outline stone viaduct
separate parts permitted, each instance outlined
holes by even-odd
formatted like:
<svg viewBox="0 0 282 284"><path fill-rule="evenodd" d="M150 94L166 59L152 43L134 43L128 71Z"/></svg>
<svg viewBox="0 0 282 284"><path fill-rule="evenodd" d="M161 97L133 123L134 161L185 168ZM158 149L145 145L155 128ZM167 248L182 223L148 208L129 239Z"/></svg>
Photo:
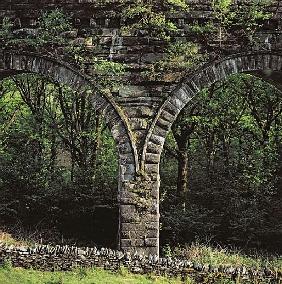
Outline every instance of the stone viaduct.
<svg viewBox="0 0 282 284"><path fill-rule="evenodd" d="M121 249L128 251L142 251L148 254L158 254L159 246L159 163L166 135L179 113L198 92L217 81L226 79L229 75L244 72L260 77L273 84L278 88L282 88L282 0L274 1L270 7L271 17L256 33L257 43L247 45L234 37L220 43L215 40L205 42L206 51L210 55L205 63L193 70L188 70L181 80L159 80L149 81L140 77L140 71L145 66L157 60L162 54L159 42L140 33L130 36L121 34L119 20L115 16L113 4L98 4L93 0L1 0L0 5L0 20L8 16L14 21L14 30L25 29L36 29L38 18L42 10L51 10L59 7L71 16L75 27L78 31L77 37L91 42L94 37L99 38L100 52L97 56L105 57L117 62L127 63L128 72L127 85L120 88L115 94L107 95L93 92L93 103L102 113L116 142L119 152L119 188L118 193L120 205L119 245ZM91 92L95 87L95 80L90 72L81 72L75 66L44 54L34 54L27 51L19 52L12 50L5 50L0 57L0 74L1 78L21 73L36 73L47 77L52 81L68 85L79 92ZM179 40L191 40L189 24L196 20L203 22L213 17L210 0L188 0L191 9L186 14L170 15L179 28Z"/></svg>

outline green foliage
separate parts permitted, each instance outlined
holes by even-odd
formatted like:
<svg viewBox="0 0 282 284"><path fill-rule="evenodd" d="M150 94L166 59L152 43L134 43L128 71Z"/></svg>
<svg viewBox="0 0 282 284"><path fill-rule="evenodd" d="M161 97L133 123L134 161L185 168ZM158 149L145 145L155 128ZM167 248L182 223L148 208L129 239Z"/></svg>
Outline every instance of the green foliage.
<svg viewBox="0 0 282 284"><path fill-rule="evenodd" d="M183 258L192 259L196 262L203 263L208 263L214 266L221 266L219 265L240 267L244 266L247 268L263 269L266 267L273 270L278 270L278 271L282 269L282 262L281 258L275 256L270 258L266 255L262 255L257 252L252 255L247 255L240 251L235 249L231 249L227 247L217 246L212 246L209 242L201 243L196 241L189 245L175 247L171 252L171 257L178 257Z"/></svg>
<svg viewBox="0 0 282 284"><path fill-rule="evenodd" d="M187 70L190 70L198 64L204 61L206 57L204 54L200 53L198 45L191 42L175 42L168 45L165 51L163 58L150 65L149 69L144 72L143 71L143 75L150 80L160 80L171 81L175 82L182 78L183 72L187 72Z"/></svg>
<svg viewBox="0 0 282 284"><path fill-rule="evenodd" d="M211 88L200 93L198 97L183 110L172 128L173 132L169 136L163 159L162 192L162 230L166 236L172 231L177 233L171 234L168 242L177 243L192 240L197 236L201 239L208 235L217 242L228 242L240 245L257 246L261 244L269 246L268 240L271 234L278 246L281 227L280 216L277 210L276 199L280 200L279 195L281 176L279 169L281 162L281 132L282 106L280 93L273 87L249 75L232 76L227 82L219 83ZM185 198L177 193L175 176L179 175L179 165L182 158L180 148L184 146L188 157L188 192Z"/></svg>
<svg viewBox="0 0 282 284"><path fill-rule="evenodd" d="M9 80L3 80L2 87L3 93L0 100L0 107L1 111L0 120L1 125L0 132L0 189L4 197L1 201L0 212L1 222L13 223L17 220L22 223L23 227L36 226L39 222L42 228L54 225L54 236L56 230L61 230L62 234L70 235L76 231L75 229L71 232L62 224L68 224L70 219L77 223L76 227L80 225L79 217L95 224L90 230L95 230L96 241L100 242L97 236L106 229L99 224L98 216L103 213L99 206L107 206L103 214L108 216L108 222L115 218L116 211L118 163L115 144L111 135L99 115L94 110L91 102L92 92L87 92L81 96L76 95L69 88L56 86L37 76L27 75L22 75ZM104 238L110 246L115 242L114 238L110 239ZM107 232L107 236L111 236L117 232ZM114 230L115 226L111 224L110 228ZM84 237L91 233L84 232Z"/></svg>
<svg viewBox="0 0 282 284"><path fill-rule="evenodd" d="M173 153L173 158L166 156L163 181L162 202L162 228L164 233L175 232L174 236L167 239L172 243L185 242L197 236L204 238L207 234L216 240L255 245L266 241L272 234L270 229L279 234L281 226L275 212L280 210L274 201L277 196L279 157L278 153L281 146L281 99L276 91L260 81L254 80L247 74L237 77L233 77L226 83L214 85L215 90L204 90L195 102L182 112L178 118L169 137L165 154ZM0 208L0 219L12 223L19 219L25 226L33 226L36 222L58 228L58 222L67 223L80 216L87 216L91 221L97 214L97 205L110 204L111 210L116 208L118 161L114 142L99 113L95 112L92 102L92 93L89 89L82 95L75 94L72 90L64 86L56 86L38 77L25 75L4 82L1 88L0 115L0 187L3 197ZM163 58L148 66L143 74L150 80L178 81L184 73L203 62L207 57L195 42L176 42L172 37L178 33L177 25L170 19L170 13L187 12L187 3L181 0L152 1L139 0L135 3L119 0L117 6L123 11L121 15L124 26L123 32L156 38L163 47ZM126 74L126 65L107 60L100 59L88 50L85 42L80 44L68 38L73 28L68 17L59 9L42 14L37 32L21 35L14 34L11 19L4 18L0 31L0 41L3 48L13 48L48 52L55 56L64 56L71 62L78 64L82 70L86 70L91 62L94 66L96 92L114 92ZM239 6L228 0L215 0L211 2L214 18L204 24L195 23L190 27L191 31L204 37L222 41L234 32L250 37L269 15L264 11L269 2L253 0L247 5ZM181 157L177 148L181 138L189 160L189 188L194 189L185 196L176 195L176 166Z"/></svg>
<svg viewBox="0 0 282 284"><path fill-rule="evenodd" d="M186 43L176 42L177 43L170 44L168 48L167 47L167 52L165 58L162 62L159 62L160 66L161 64L163 68L170 68L168 69L172 71L175 69L186 69L186 70L196 65L199 61L203 60L203 56L199 52L199 47L195 44L190 42Z"/></svg>
<svg viewBox="0 0 282 284"><path fill-rule="evenodd" d="M196 20L194 23L189 25L190 32L199 35L203 35L207 36L209 35L213 35L217 30L213 23L210 21L209 21L203 25L200 25Z"/></svg>
<svg viewBox="0 0 282 284"><path fill-rule="evenodd" d="M266 8L270 6L272 1L268 0L254 0L250 1L249 5L242 5L238 10L236 14L236 21L238 25L242 27L242 29L246 34L249 38L253 35L257 28L261 26L263 22L271 17L271 14L268 12L266 12Z"/></svg>
<svg viewBox="0 0 282 284"><path fill-rule="evenodd" d="M232 4L233 0L213 0L212 2L212 6L214 14L214 17L219 21L221 25L228 25L234 17L235 16L235 12L232 11Z"/></svg>
<svg viewBox="0 0 282 284"><path fill-rule="evenodd" d="M73 28L69 17L60 9L55 9L55 10L44 12L39 19L37 28L27 34L25 32L17 34L13 33L13 24L9 18L4 18L2 26L0 30L0 41L3 40L2 48L14 48L40 52L41 53L48 53L54 56L62 57L70 63L74 63L84 71L92 62L94 71L96 74L95 81L96 91L101 92L113 92L121 83L122 76L124 73L125 68L123 64L110 61L112 60L99 59L92 54L87 48L87 44L86 40L82 43L77 43L73 37L76 37L77 31ZM75 35L70 36L73 32Z"/></svg>
<svg viewBox="0 0 282 284"><path fill-rule="evenodd" d="M122 82L121 82L123 74L124 76L125 74L125 64L113 62L113 61L102 59L102 60L95 57L94 59L93 57L93 62L95 62L94 66L94 70L97 80L98 78L97 82L99 85L99 89L106 92L111 92L121 86Z"/></svg>
<svg viewBox="0 0 282 284"><path fill-rule="evenodd" d="M71 29L70 19L59 9L55 9L50 12L44 12L39 20L39 27L35 30L26 31L22 30L20 34L13 33L13 24L9 18L4 18L0 31L0 40L4 42L1 48L6 48L27 49L32 51L36 50L45 49L45 53L49 49L58 46L67 45L67 37L63 34Z"/></svg>
<svg viewBox="0 0 282 284"><path fill-rule="evenodd" d="M0 268L0 282L4 284L28 283L30 284L37 283L41 284L54 283L65 283L70 284L74 283L97 284L101 283L122 284L130 283L149 284L153 283L172 284L194 284L198 283L217 284L251 284L250 280L239 277L236 281L227 277L220 273L216 273L196 275L187 276L183 279L168 276L166 277L153 274L139 275L130 273L127 269L122 266L118 272L106 271L100 268L90 269L79 267L72 271L64 272L46 272L35 270L29 270L18 268L13 268L9 265ZM225 248L214 248L210 246L195 243L190 246L176 248L170 251L170 257L177 257L191 259L196 262L203 263L208 263L214 266L222 265L239 267L244 266L247 268L255 269L254 268L263 270L266 266L273 271L281 272L282 265L280 258L270 260L260 256L247 256L237 251L232 251ZM258 283L269 283L268 279L262 280ZM252 283L257 280L253 278Z"/></svg>
<svg viewBox="0 0 282 284"><path fill-rule="evenodd" d="M11 260L4 260L4 262L1 266L1 268L7 270L7 271L11 271L12 269L12 264Z"/></svg>
<svg viewBox="0 0 282 284"><path fill-rule="evenodd" d="M66 37L62 34L65 32L70 31L72 27L70 22L70 18L64 13L59 9L55 9L50 12L44 12L39 22L40 29L39 30L39 34L36 38L39 44L43 45L56 44L60 45L65 44L66 44Z"/></svg>
<svg viewBox="0 0 282 284"><path fill-rule="evenodd" d="M242 36L249 41L254 41L253 35L260 26L263 25L264 21L270 18L271 14L266 11L271 3L269 0L252 0L247 3L236 3L232 0L213 0L212 2L213 18L204 24L199 24L197 21L190 25L190 31L195 34L204 36L206 40L215 39L219 40L221 42L228 38L230 34L239 36L237 40L242 40Z"/></svg>
<svg viewBox="0 0 282 284"><path fill-rule="evenodd" d="M132 4L126 4L123 12L122 13L122 19L127 23L124 28L124 32L133 34L139 30L145 30L147 35L151 37L154 37L165 40L169 40L171 35L178 30L177 26L168 18L168 13L178 12L182 11L186 11L188 7L185 1L181 0L152 1L148 0L139 0Z"/></svg>
<svg viewBox="0 0 282 284"><path fill-rule="evenodd" d="M4 16L2 23L0 31L0 38L1 42L3 40L10 39L12 35L12 29L13 25L10 19L11 18L5 17Z"/></svg>

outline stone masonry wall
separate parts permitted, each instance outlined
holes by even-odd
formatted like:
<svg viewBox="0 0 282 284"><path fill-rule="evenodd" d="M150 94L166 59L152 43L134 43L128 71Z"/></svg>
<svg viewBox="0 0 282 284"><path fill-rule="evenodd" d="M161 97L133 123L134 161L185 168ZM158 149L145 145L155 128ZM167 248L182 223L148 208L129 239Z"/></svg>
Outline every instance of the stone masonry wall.
<svg viewBox="0 0 282 284"><path fill-rule="evenodd" d="M273 0L269 10L272 16L256 33L256 44L250 45L240 41L236 36L231 34L226 40L220 42L217 38L205 39L192 33L189 25L196 21L204 23L213 16L210 0L188 0L191 9L186 13L173 14L169 15L179 28L179 33L173 36L179 41L190 41L198 43L208 56L207 63L214 63L201 66L194 73L190 71L181 82L177 82L170 78L163 78L156 80L150 80L142 76L141 72L163 56L163 42L149 37L142 31L136 31L135 35L130 36L122 33L120 21L116 14L117 2L110 4L98 5L96 0L1 0L0 5L0 23L4 17L10 17L14 24L15 33L27 28L36 30L38 23L38 18L43 11L61 8L70 16L77 33L75 41L87 43L87 48L92 51L95 56L112 60L118 62L126 63L127 67L126 82L117 92L107 99L109 103L104 103L103 99L95 103L98 108L103 109L104 115L121 150L120 157L119 195L120 207L120 248L130 252L136 250L154 254L158 254L159 230L159 162L166 135L179 112L200 89L218 80L223 80L228 75L240 72L259 71L262 77L265 68L270 69L275 67L275 72L280 72L282 68L280 56L263 56L264 52L281 55L282 45L282 0ZM17 66L3 63L1 67L2 71L0 75L4 76L18 71ZM22 71L29 71L21 62L25 60L23 55L17 64L22 67ZM227 59L238 53L242 53L246 55L239 55L232 60ZM236 0L233 5L249 2ZM59 61L54 69L61 70ZM93 74L90 67L87 75ZM270 61L275 57L276 63ZM272 78L264 78L271 81ZM258 56L254 55L257 51Z"/></svg>
<svg viewBox="0 0 282 284"><path fill-rule="evenodd" d="M128 36L120 31L121 24L116 12L117 1L113 1L113 4L100 4L105 1L79 0L2 0L0 4L0 23L4 16L13 19L15 29L28 28L36 28L42 11L46 11L61 7L71 18L74 26L77 30L77 41L86 41L89 49L93 48L93 52L96 56L110 59L116 62L126 63L128 72L127 85L119 89L114 96L115 102L122 108L129 120L130 125L137 142L139 155L142 155L142 147L144 146L146 134L151 122L160 106L175 86L174 82L156 81L149 81L140 76L140 72L144 70L148 65L163 57L163 46L161 41L148 37L140 32L133 36ZM272 19L256 34L260 42L260 46L248 46L237 41L236 37L230 36L225 42L219 43L218 39L211 39L203 46L209 54L211 61L219 57L239 52L260 49L282 49L281 29L282 25L282 3L278 0L274 0L269 10L273 15ZM199 36L195 36L190 30L189 25L196 21L205 22L213 16L211 1L203 0L187 0L190 8L187 13L169 15L179 27L179 32L176 36L176 40L197 42L201 44L202 40ZM248 2L235 0L236 4Z"/></svg>
<svg viewBox="0 0 282 284"><path fill-rule="evenodd" d="M14 267L21 267L29 269L31 268L46 271L66 271L81 267L85 268L98 267L113 271L119 271L123 266L133 273L149 274L179 277L184 280L189 276L202 282L206 278L221 279L222 277L231 279L235 281L244 279L255 283L281 283L282 277L281 271L273 269L272 267L262 267L259 269L240 265L236 266L231 266L215 265L207 263L200 263L192 259L165 257L160 258L155 255L145 255L138 253L131 254L104 248L99 249L86 247L63 246L35 245L31 247L22 246L18 247L11 245L0 244L0 267L6 265L10 262Z"/></svg>

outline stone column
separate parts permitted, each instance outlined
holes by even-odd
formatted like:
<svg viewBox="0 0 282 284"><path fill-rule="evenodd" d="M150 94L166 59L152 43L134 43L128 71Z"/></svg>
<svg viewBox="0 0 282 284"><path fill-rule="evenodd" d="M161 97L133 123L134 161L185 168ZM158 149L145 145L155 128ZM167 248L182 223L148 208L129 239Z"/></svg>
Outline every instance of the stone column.
<svg viewBox="0 0 282 284"><path fill-rule="evenodd" d="M135 176L131 179L125 179L122 172L120 176L119 193L120 210L119 229L119 239L120 249L131 252L131 253L136 252L154 255L159 255L159 185L160 181L159 176L159 165L153 165L156 167L148 169L151 174Z"/></svg>

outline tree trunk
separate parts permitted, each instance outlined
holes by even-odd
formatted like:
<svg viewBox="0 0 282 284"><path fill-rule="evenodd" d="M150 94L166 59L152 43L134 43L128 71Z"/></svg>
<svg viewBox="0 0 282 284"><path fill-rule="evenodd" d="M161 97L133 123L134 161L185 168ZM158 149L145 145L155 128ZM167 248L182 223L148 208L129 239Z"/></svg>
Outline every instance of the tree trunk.
<svg viewBox="0 0 282 284"><path fill-rule="evenodd" d="M281 143L279 143L278 148L278 160L277 177L277 190L279 198L282 199L282 147Z"/></svg>
<svg viewBox="0 0 282 284"><path fill-rule="evenodd" d="M51 147L50 152L51 152L49 164L49 169L51 177L52 182L53 181L55 177L55 171L57 155L57 143L56 134L54 128L52 128L51 139Z"/></svg>
<svg viewBox="0 0 282 284"><path fill-rule="evenodd" d="M178 154L178 170L177 189L177 194L179 195L184 194L188 192L188 187L189 167L189 158L188 151L185 149L181 149Z"/></svg>

